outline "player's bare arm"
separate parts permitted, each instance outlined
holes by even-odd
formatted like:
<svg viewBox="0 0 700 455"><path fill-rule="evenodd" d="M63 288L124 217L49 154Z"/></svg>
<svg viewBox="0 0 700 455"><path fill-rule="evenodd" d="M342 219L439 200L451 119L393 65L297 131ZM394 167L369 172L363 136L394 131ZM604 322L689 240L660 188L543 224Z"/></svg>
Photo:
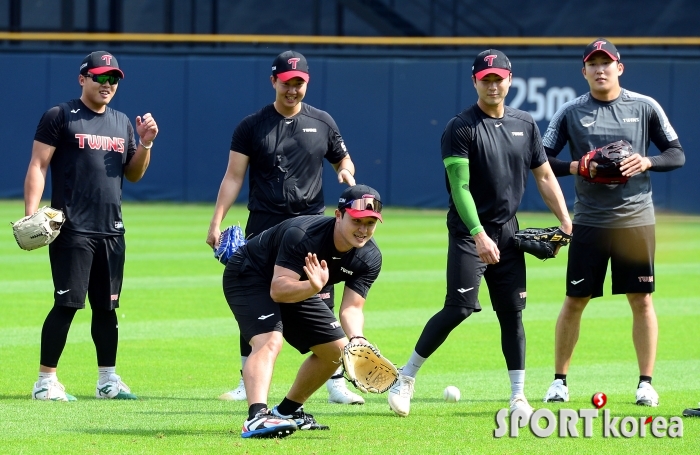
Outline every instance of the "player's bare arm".
<svg viewBox="0 0 700 455"><path fill-rule="evenodd" d="M155 120L150 113L146 113L143 117L139 116L136 117L136 132L139 137L139 141L136 152L130 161L126 166L124 171L124 175L130 182L137 182L142 178L150 162L150 150L158 133L158 128Z"/></svg>
<svg viewBox="0 0 700 455"><path fill-rule="evenodd" d="M278 303L295 303L300 302L318 293L323 287L328 280L328 276L329 272L325 261L319 261L315 254L309 253L305 259L304 271L310 279L307 281L299 281L300 275L289 269L275 265L270 290L270 296L272 300Z"/></svg>
<svg viewBox="0 0 700 455"><path fill-rule="evenodd" d="M346 183L350 186L355 186L355 181L354 177L355 173L355 168L354 164L351 159L349 153L339 162L332 165L337 174L339 183Z"/></svg>
<svg viewBox="0 0 700 455"><path fill-rule="evenodd" d="M31 215L37 210L44 190L47 172L51 160L56 148L56 147L35 140L33 143L32 153L25 180L24 188L25 210L25 216Z"/></svg>
<svg viewBox="0 0 700 455"><path fill-rule="evenodd" d="M346 286L344 289L342 300L339 312L339 318L342 327L348 338L357 337L364 337L363 331L364 323L364 317L363 308L365 303L365 299L355 291ZM368 344L367 340L363 338L355 338L352 342L356 344Z"/></svg>
<svg viewBox="0 0 700 455"><path fill-rule="evenodd" d="M226 172L222 180L218 194L214 212L210 224L206 242L211 248L217 248L221 232L220 226L228 211L239 195L249 163L249 157L241 153L234 151L230 151L228 164Z"/></svg>
<svg viewBox="0 0 700 455"><path fill-rule="evenodd" d="M532 170L533 175L539 191L545 203L553 214L556 216L560 223L560 229L567 234L571 234L572 230L572 224L562 191L549 163L545 162L544 164Z"/></svg>

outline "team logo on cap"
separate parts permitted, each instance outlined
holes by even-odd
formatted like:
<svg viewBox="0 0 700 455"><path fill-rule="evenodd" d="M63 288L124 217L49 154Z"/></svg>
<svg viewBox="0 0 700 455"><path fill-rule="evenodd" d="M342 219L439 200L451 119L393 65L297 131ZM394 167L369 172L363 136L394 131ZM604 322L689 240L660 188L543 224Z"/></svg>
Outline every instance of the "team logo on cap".
<svg viewBox="0 0 700 455"><path fill-rule="evenodd" d="M292 69L297 69L297 64L300 60L300 58L291 58L289 59L288 59L287 63L291 65Z"/></svg>
<svg viewBox="0 0 700 455"><path fill-rule="evenodd" d="M497 55L492 54L484 57L484 61L486 61L489 67L492 67L493 65L493 59L494 61L497 57Z"/></svg>
<svg viewBox="0 0 700 455"><path fill-rule="evenodd" d="M101 59L105 61L106 65L110 66L111 64L111 59L114 58L110 55L105 55L101 56Z"/></svg>
<svg viewBox="0 0 700 455"><path fill-rule="evenodd" d="M596 41L596 42L592 44L595 46L596 50L602 50L602 46L607 43L605 42L607 41Z"/></svg>

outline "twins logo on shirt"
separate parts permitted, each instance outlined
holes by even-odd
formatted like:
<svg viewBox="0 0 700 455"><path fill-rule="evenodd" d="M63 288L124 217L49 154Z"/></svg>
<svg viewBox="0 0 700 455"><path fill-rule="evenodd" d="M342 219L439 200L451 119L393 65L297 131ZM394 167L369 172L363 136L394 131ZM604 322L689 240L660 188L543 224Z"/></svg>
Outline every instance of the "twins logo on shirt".
<svg viewBox="0 0 700 455"><path fill-rule="evenodd" d="M78 134L80 133L74 135L78 141L78 147L82 149L85 148L86 142L88 147L93 150L114 151L121 153L124 153L125 149L124 145L125 141L124 138L102 136L86 134Z"/></svg>

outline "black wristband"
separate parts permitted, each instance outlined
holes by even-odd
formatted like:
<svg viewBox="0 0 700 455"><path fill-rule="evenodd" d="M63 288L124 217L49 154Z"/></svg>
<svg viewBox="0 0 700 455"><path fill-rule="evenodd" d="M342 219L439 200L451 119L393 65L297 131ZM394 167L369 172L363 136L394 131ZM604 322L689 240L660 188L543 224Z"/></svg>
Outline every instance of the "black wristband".
<svg viewBox="0 0 700 455"><path fill-rule="evenodd" d="M360 338L365 340L366 341L368 340L363 336L354 336L350 338L349 337L349 342L353 342L351 341L357 338Z"/></svg>

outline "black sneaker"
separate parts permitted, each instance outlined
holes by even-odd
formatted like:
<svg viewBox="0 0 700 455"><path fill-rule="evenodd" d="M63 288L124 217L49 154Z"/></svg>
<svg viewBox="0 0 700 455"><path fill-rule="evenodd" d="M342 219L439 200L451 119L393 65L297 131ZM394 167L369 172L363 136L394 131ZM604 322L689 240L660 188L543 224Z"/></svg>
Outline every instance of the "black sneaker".
<svg viewBox="0 0 700 455"><path fill-rule="evenodd" d="M268 409L264 408L251 419L245 421L243 425L241 434L242 438L282 438L290 435L298 429L294 421L290 419L281 418L277 415L273 415Z"/></svg>
<svg viewBox="0 0 700 455"><path fill-rule="evenodd" d="M303 411L303 407L290 415L283 415L278 412L277 405L271 411L272 415L281 418L293 420L299 430L330 430L329 426L319 424L311 414L308 414Z"/></svg>

